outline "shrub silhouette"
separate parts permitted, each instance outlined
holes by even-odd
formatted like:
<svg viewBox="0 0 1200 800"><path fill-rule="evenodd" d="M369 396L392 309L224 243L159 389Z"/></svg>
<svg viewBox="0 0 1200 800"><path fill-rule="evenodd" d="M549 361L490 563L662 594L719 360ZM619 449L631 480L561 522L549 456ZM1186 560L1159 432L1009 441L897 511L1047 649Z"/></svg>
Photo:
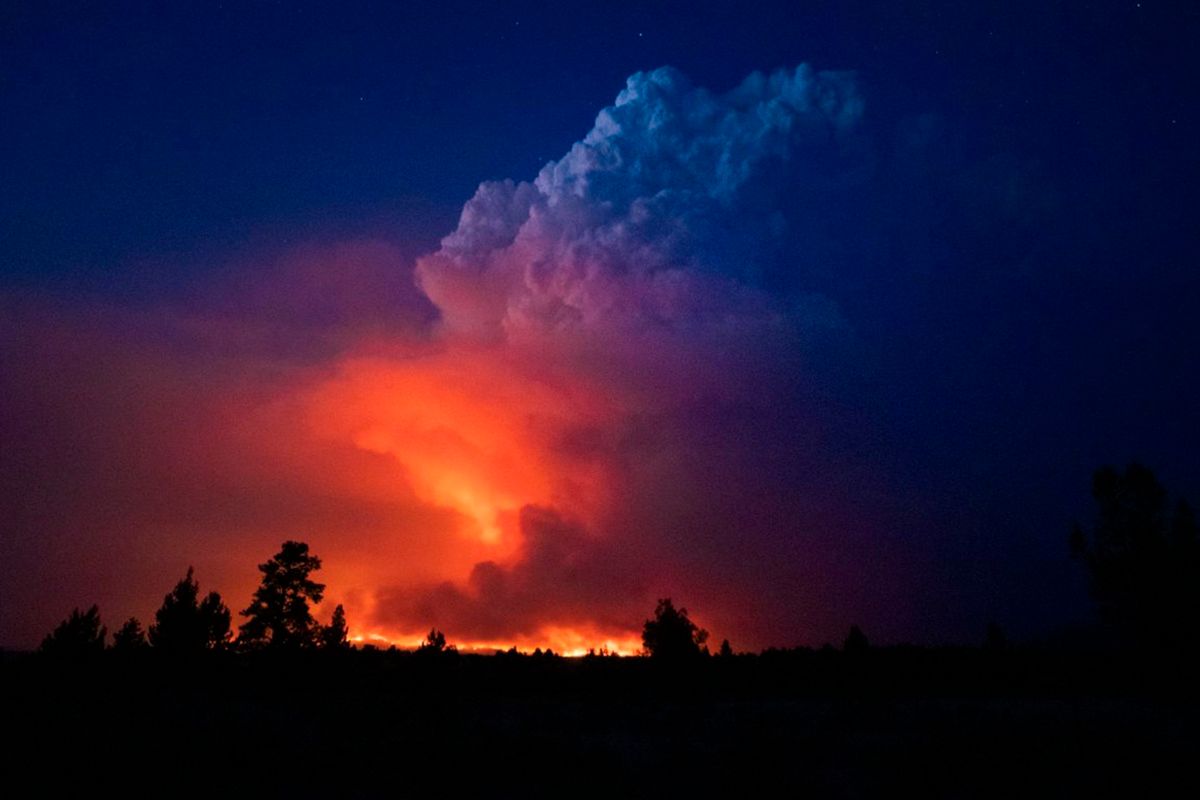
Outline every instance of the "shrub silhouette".
<svg viewBox="0 0 1200 800"><path fill-rule="evenodd" d="M310 554L307 543L285 540L278 554L257 567L263 574L261 585L255 592L251 605L240 614L249 618L240 627L239 643L249 647L265 646L288 649L312 647L318 645L320 628L312 614L310 604L320 604L325 586L310 579L310 574L321 567L320 558Z"/></svg>
<svg viewBox="0 0 1200 800"><path fill-rule="evenodd" d="M700 656L706 651L701 649L708 637L708 632L700 628L691 621L685 608L676 609L669 597L658 601L654 618L645 621L642 636L644 649L653 658L672 660L685 659Z"/></svg>
<svg viewBox="0 0 1200 800"><path fill-rule="evenodd" d="M867 637L857 625L852 625L848 634L843 643L843 653L852 654L866 652L870 647Z"/></svg>
<svg viewBox="0 0 1200 800"><path fill-rule="evenodd" d="M98 606L92 605L86 612L82 612L77 608L44 639L39 648L41 652L58 657L78 658L103 652L107 630L101 623Z"/></svg>
<svg viewBox="0 0 1200 800"><path fill-rule="evenodd" d="M164 652L179 655L194 654L209 650L223 650L229 642L231 617L229 610L215 590L199 601L199 586L194 577L194 569L189 567L187 573L165 597L163 604L156 613L156 622L149 629L149 641L153 647Z"/></svg>
<svg viewBox="0 0 1200 800"><path fill-rule="evenodd" d="M439 654L447 651L447 646L446 639L443 633L435 628L432 628L423 643L417 648L416 652L423 654Z"/></svg>

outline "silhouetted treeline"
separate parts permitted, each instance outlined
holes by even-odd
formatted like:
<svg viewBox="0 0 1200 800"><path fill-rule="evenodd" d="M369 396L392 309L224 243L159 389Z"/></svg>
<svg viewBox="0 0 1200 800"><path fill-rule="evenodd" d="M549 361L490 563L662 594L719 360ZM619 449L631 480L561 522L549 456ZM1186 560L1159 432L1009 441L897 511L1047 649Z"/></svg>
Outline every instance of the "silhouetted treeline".
<svg viewBox="0 0 1200 800"><path fill-rule="evenodd" d="M1182 498L1168 512L1168 495L1149 468L1133 463L1123 473L1105 466L1094 473L1091 491L1098 507L1097 520L1089 529L1077 524L1070 537L1070 552L1086 566L1099 616L1116 641L1152 659L1200 652L1200 538L1194 512ZM149 649L177 656L193 656L210 651L254 651L351 650L344 607L337 606L327 627L317 623L311 609L323 600L325 586L311 577L322 565L304 542L285 541L277 554L257 567L263 576L250 605L239 614L245 618L234 638L231 612L215 590L203 596L191 568L167 595L147 632L137 618L129 618L113 635L112 650L125 654ZM709 656L708 632L692 622L686 608L677 608L670 598L662 598L642 627L643 653L656 661L683 664ZM104 650L107 631L94 604L86 612L77 608L43 640L40 650L46 655L65 658L91 658ZM455 649L443 632L434 627L416 651L423 656L453 654ZM852 655L870 651L869 641L859 626L851 626L842 649ZM1008 646L1003 630L993 622L987 626L986 647L996 652ZM734 650L726 638L719 649L718 657L733 658Z"/></svg>
<svg viewBox="0 0 1200 800"><path fill-rule="evenodd" d="M329 626L322 626L314 619L310 608L322 600L325 586L312 580L310 575L322 566L319 558L309 553L308 544L286 540L277 554L257 568L264 575L249 607L240 613L247 618L233 639L231 613L218 592L212 591L203 597L192 567L165 597L147 634L136 617L128 619L114 635L111 650L125 655L147 649L177 657L193 657L206 652L235 650L243 652L265 649L284 651L315 649L338 651L349 648L347 623L343 606L336 606ZM77 609L44 639L39 649L45 655L70 658L94 657L105 649L106 628L101 624L97 605L84 612Z"/></svg>
<svg viewBox="0 0 1200 800"><path fill-rule="evenodd" d="M1192 600L1195 528L1186 505L1166 514L1165 494L1146 470L1097 472L1098 522L1072 536L1072 546L1093 577L1092 589L1108 633L1035 645L1011 641L995 621L981 626L978 645L958 647L880 646L859 625L850 626L840 646L778 648L740 653L727 639L710 655L706 632L668 597L643 622L644 658L616 657L600 650L579 659L513 649L490 656L460 652L436 626L416 650L349 645L345 612L339 605L325 627L311 617L325 587L311 578L321 563L301 542L288 542L259 569L263 576L235 639L230 610L215 592L203 594L191 570L168 592L148 632L133 618L118 627L109 651L99 609L77 610L47 635L40 656L0 658L0 707L15 743L0 752L4 774L55 786L56 771L34 767L48 755L69 764L72 774L131 778L147 793L314 797L391 795L431 781L439 792L495 797L557 795L679 796L686 795L870 797L912 792L924 797L1195 796L1200 788L1192 758L1200 741L1200 709Z"/></svg>

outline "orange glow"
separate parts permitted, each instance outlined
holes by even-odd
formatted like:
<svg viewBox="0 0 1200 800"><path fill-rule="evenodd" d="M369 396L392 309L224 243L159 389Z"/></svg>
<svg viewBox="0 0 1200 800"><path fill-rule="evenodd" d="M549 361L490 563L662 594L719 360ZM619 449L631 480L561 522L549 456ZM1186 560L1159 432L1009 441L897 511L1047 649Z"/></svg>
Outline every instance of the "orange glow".
<svg viewBox="0 0 1200 800"><path fill-rule="evenodd" d="M357 642L415 647L434 623L463 649L547 649L580 655L593 648L633 654L641 644L607 607L619 630L590 628L588 602L541 604L545 586L570 580L552 571L528 580L529 542L523 541L521 510L529 504L554 510L571 524L566 550L603 533L604 516L612 507L614 423L647 404L624 379L628 372L605 361L579 367L574 340L491 343L409 334L346 333L335 356L277 360L254 320L199 317L114 318L110 335L100 336L87 317L31 321L16 328L40 332L25 363L26 423L27 452L36 452L35 431L62 431L51 452L63 461L33 464L33 475L81 474L89 479L77 502L89 524L61 526L50 538L62 560L94 565L76 588L82 598L99 602L109 617L151 619L165 591L192 565L205 590L217 589L236 615L262 578L256 567L288 539L304 540L324 562L318 579L328 587L325 602L315 612L322 621L341 602ZM450 585L467 606L484 595L472 581L479 564L489 564L514 609L473 629L441 589ZM32 645L61 612L48 595L19 634ZM43 524L60 501L49 493L30 504L29 529ZM84 423L66 387L83 387L98 409ZM204 357L172 350L174 340L203 343ZM413 600L399 611L383 601L397 595ZM113 565L93 559L100 550L112 553ZM574 557L549 546L550 560ZM174 337L158 337L160 326L179 333ZM128 413L130 398L137 398L138 414ZM36 595L32 577L21 590Z"/></svg>
<svg viewBox="0 0 1200 800"><path fill-rule="evenodd" d="M450 354L435 352L408 359L357 358L342 363L335 378L320 385L309 397L308 417L317 435L350 443L358 450L396 460L403 468L411 490L420 501L455 510L464 520L462 535L491 547L493 559L512 556L518 545L514 514L525 504L553 504L565 494L556 483L557 465L548 461L546 431L604 417L608 405L593 395L568 392L517 372L511 365L498 364L494 353L476 353L466 350ZM585 509L596 502L598 482L580 481L574 472L570 499L573 509Z"/></svg>
<svg viewBox="0 0 1200 800"><path fill-rule="evenodd" d="M491 653L516 647L521 653L532 653L535 649L552 650L559 655L570 657L582 657L590 651L611 653L622 656L636 656L642 651L641 636L634 636L627 631L605 633L591 627L546 626L533 635L518 635L502 640L459 640L449 639L449 643L463 652ZM350 641L357 645L370 644L384 648L394 645L399 649L417 649L425 640L426 633L391 634L372 629L368 632L357 632L350 636Z"/></svg>
<svg viewBox="0 0 1200 800"><path fill-rule="evenodd" d="M507 360L493 348L445 342L397 355L348 357L316 381L306 382L288 401L299 413L307 439L348 454L344 460L325 461L323 482L375 502L386 503L407 495L417 506L444 509L457 524L417 540L411 530L382 531L377 545L354 555L343 547L337 560L328 558L323 576L330 587L352 595L329 600L344 603L358 642L403 648L418 647L429 630L389 630L379 616L375 590L388 585L466 585L477 562L491 561L508 567L524 557L519 511L527 505L568 507L573 518L585 520L605 503L605 466L561 454L556 437L576 426L601 425L612 417L619 402L613 395L565 377L556 381L554 367L539 363L540 373L531 375L528 354ZM573 618L567 627L555 627L493 641L457 640L452 629L445 632L464 650L551 649L558 653L584 655L590 648L631 655L640 649L640 640L625 631L601 631ZM433 549L442 554L435 560L415 561ZM364 475L363 464L378 466Z"/></svg>

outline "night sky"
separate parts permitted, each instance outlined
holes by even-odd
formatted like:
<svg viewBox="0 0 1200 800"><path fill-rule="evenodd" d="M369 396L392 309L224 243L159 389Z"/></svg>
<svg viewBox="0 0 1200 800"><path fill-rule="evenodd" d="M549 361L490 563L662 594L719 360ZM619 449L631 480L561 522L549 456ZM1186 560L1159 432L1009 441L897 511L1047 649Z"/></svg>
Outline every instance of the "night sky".
<svg viewBox="0 0 1200 800"><path fill-rule="evenodd" d="M664 596L739 649L837 642L856 623L876 642L978 642L993 620L1017 638L1043 637L1091 618L1084 576L1066 547L1071 522L1091 520L1090 473L1103 464L1147 463L1173 493L1200 502L1200 126L1200 11L1179 3L611 3L169 3L4 3L0 9L0 647L30 648L74 607L97 603L111 629L132 614L146 622L188 565L236 611L248 604L260 564L286 539L305 540L324 561L322 618L343 602L354 635L411 645L434 625L465 646L637 649L642 622Z"/></svg>

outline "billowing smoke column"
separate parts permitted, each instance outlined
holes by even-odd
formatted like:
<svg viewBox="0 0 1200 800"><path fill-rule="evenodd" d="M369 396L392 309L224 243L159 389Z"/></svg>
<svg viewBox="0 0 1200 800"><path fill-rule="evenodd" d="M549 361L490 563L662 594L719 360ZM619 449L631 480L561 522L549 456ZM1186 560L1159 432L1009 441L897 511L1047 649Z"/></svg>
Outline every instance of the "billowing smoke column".
<svg viewBox="0 0 1200 800"><path fill-rule="evenodd" d="M303 538L324 559L329 604L343 602L355 633L412 644L433 624L463 645L637 648L640 625L662 595L690 608L701 624L747 648L833 638L852 620L897 618L900 568L869 502L882 491L843 434L859 427L812 367L853 333L827 288L845 241L830 219L864 169L864 147L854 130L863 110L851 76L800 69L750 77L726 95L695 88L671 68L636 74L583 140L529 181L483 183L440 249L411 263L379 242L316 243L267 265L254 262L199 287L193 300L157 308L55 308L0 302L0 388L7 399L0 421L0 512L13 533L1 540L2 635L28 647L72 606L98 602L107 619L135 613L144 620L187 566L239 607L258 579L254 568L286 539Z"/></svg>
<svg viewBox="0 0 1200 800"><path fill-rule="evenodd" d="M835 304L808 290L805 271L822 266L805 212L836 193L858 161L853 131L863 109L850 74L817 73L804 66L766 76L757 73L723 96L693 86L673 68L636 74L584 139L530 182L484 182L462 211L458 228L416 266L417 282L440 311L439 333L449 353L505 364L525 425L520 436L550 485L518 514L519 547L505 559L478 562L467 578L428 587L399 586L380 592L375 620L405 627L431 622L475 641L537 641L539 630L597 630L602 641L630 642L656 595L675 593L717 627L761 642L771 635L796 638L813 629L812 613L845 570L827 551L849 547L849 515L838 500L836 459L822 453L822 421L804 384L803 357L812 340L844 326ZM458 386L467 395L488 384L483 378Z"/></svg>
<svg viewBox="0 0 1200 800"><path fill-rule="evenodd" d="M825 188L842 139L856 124L863 109L849 74L816 73L804 66L765 77L757 72L725 96L690 86L684 76L669 68L633 75L613 106L601 111L590 133L558 161L546 165L533 182L486 182L464 208L457 230L443 240L441 250L418 263L418 282L438 308L448 330L493 336L582 329L592 331L724 325L731 317L768 313L758 289L802 283L805 253L783 246L790 243L787 212Z"/></svg>

